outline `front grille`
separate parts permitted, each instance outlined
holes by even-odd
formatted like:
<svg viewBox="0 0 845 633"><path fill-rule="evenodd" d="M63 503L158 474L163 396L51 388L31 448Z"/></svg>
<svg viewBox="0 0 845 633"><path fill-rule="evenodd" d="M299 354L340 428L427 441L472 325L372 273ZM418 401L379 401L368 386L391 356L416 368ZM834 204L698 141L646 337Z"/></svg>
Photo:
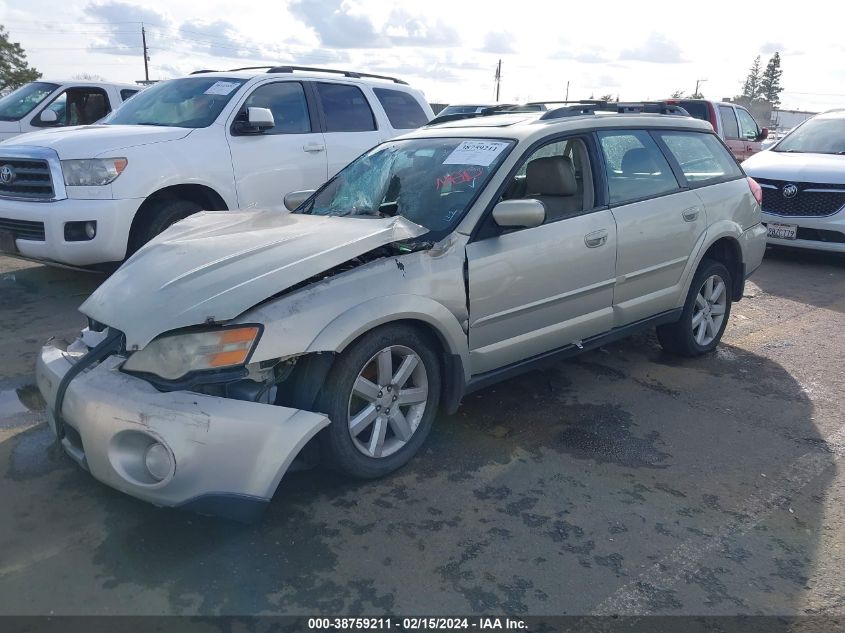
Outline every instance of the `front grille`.
<svg viewBox="0 0 845 633"><path fill-rule="evenodd" d="M761 179L756 179L759 184L763 185L763 201L762 208L764 212L782 216L798 217L802 216L809 217L829 216L840 210L845 204L845 184L836 184L797 182ZM783 192L786 185L795 185L798 189L797 194L790 198L784 197ZM812 191L820 188L826 191Z"/></svg>
<svg viewBox="0 0 845 633"><path fill-rule="evenodd" d="M0 217L0 231L10 231L15 239L20 239L38 241L45 241L45 235L44 224L41 222L18 220L4 218Z"/></svg>
<svg viewBox="0 0 845 633"><path fill-rule="evenodd" d="M35 199L52 199L55 195L48 161L40 159L6 158L0 157L0 197Z"/></svg>

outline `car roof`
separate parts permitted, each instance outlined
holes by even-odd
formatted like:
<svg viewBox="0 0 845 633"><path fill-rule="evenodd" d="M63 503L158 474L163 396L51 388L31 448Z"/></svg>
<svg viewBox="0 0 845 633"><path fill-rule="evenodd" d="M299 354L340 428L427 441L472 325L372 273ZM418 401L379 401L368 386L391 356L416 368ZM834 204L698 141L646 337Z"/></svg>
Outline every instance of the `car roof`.
<svg viewBox="0 0 845 633"><path fill-rule="evenodd" d="M128 89L139 90L145 87L135 84L124 83L105 81L70 79L47 79L41 78L35 81L39 82L55 84L62 86L70 85L81 86L107 87L112 86L122 89Z"/></svg>
<svg viewBox="0 0 845 633"><path fill-rule="evenodd" d="M710 123L686 116L634 113L617 114L601 112L557 118L548 117L549 112L524 112L503 114L453 121L424 127L404 135L400 138L429 138L449 136L458 137L501 138L521 140L530 140L555 134L585 130L606 129L678 128L713 133Z"/></svg>
<svg viewBox="0 0 845 633"><path fill-rule="evenodd" d="M266 66L259 69L244 69L228 71L204 70L192 73L186 77L212 77L249 80L256 78L264 78L268 79L279 78L331 80L336 79L344 82L361 84L370 86L385 87L406 91L416 90L405 82L395 78L384 76L369 76L364 73L357 73L349 70L347 75L342 71L317 69L304 71L288 72L284 71L276 72L269 72Z"/></svg>

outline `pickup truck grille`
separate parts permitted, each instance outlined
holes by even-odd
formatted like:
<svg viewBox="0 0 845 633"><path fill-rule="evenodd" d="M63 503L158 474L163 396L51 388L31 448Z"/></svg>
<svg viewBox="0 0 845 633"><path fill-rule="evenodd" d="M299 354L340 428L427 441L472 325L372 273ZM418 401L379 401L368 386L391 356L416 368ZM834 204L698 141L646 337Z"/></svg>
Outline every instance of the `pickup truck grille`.
<svg viewBox="0 0 845 633"><path fill-rule="evenodd" d="M0 231L9 231L15 239L20 239L38 241L45 241L45 233L44 224L41 222L18 220L4 218L0 217Z"/></svg>
<svg viewBox="0 0 845 633"><path fill-rule="evenodd" d="M762 179L756 179L763 189L763 201L762 208L764 212L782 216L797 217L813 217L828 216L837 212L845 206L845 185L786 181ZM783 188L789 185L797 186L797 193L791 197L785 197Z"/></svg>
<svg viewBox="0 0 845 633"><path fill-rule="evenodd" d="M0 157L0 197L48 200L54 198L54 191L50 168L46 160L39 159L7 158Z"/></svg>

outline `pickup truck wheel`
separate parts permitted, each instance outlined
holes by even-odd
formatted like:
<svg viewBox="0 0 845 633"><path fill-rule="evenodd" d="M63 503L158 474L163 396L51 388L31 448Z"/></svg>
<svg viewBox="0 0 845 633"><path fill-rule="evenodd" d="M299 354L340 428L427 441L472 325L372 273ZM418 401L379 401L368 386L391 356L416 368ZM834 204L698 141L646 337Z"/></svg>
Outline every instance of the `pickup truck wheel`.
<svg viewBox="0 0 845 633"><path fill-rule="evenodd" d="M428 339L412 327L397 324L379 327L360 338L342 353L331 370L318 402L318 410L328 415L332 422L322 437L325 460L329 466L345 474L362 479L370 479L386 475L404 465L419 450L430 430L439 404L441 382L439 361Z"/></svg>
<svg viewBox="0 0 845 633"><path fill-rule="evenodd" d="M677 322L657 327L658 340L667 352L683 356L694 357L712 351L718 344L727 325L730 314L732 279L728 269L721 263L705 259L700 266L691 284L681 317Z"/></svg>
<svg viewBox="0 0 845 633"><path fill-rule="evenodd" d="M171 199L154 203L153 207L148 210L146 226L139 227L138 238L133 246L133 252L158 235L173 224L187 217L203 210L201 206L193 201L181 199Z"/></svg>

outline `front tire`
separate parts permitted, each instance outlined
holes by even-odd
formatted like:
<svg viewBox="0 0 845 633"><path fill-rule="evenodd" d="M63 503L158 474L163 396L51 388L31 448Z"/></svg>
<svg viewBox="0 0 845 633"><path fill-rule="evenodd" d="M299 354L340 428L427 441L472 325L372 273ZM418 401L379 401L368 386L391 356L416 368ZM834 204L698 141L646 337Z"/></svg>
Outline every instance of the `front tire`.
<svg viewBox="0 0 845 633"><path fill-rule="evenodd" d="M389 324L375 329L361 337L341 354L330 371L325 385L318 400L318 410L327 414L332 422L321 437L325 460L331 468L358 479L371 479L386 475L401 467L415 455L428 435L438 408L441 388L441 372L435 348L429 338L416 329L402 324Z"/></svg>
<svg viewBox="0 0 845 633"><path fill-rule="evenodd" d="M660 345L669 353L689 357L696 357L712 351L719 343L729 320L732 301L731 292L732 278L727 268L719 262L711 260L703 260L691 284L681 317L677 322L658 326L657 334Z"/></svg>
<svg viewBox="0 0 845 633"><path fill-rule="evenodd" d="M139 226L130 248L131 254L175 223L203 210L199 204L190 200L180 199L164 199L153 203L153 207L145 213L146 226Z"/></svg>

